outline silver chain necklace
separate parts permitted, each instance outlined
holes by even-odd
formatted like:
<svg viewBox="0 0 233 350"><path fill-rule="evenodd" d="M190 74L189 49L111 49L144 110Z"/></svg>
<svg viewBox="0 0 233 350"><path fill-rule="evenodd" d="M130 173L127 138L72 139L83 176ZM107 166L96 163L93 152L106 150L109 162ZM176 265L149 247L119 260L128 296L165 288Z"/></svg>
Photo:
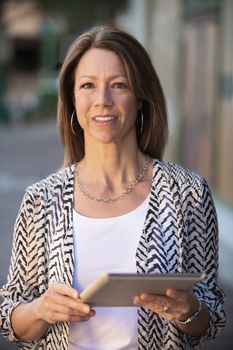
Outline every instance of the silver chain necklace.
<svg viewBox="0 0 233 350"><path fill-rule="evenodd" d="M80 180L78 172L76 168L76 180L79 190L87 197L92 200L97 202L102 203L108 204L116 201L122 199L133 191L137 184L142 181L146 174L148 170L151 159L150 157L146 157L145 165L144 166L142 170L134 181L120 194L114 197L108 198L107 199L101 198L96 197L90 194L84 187Z"/></svg>

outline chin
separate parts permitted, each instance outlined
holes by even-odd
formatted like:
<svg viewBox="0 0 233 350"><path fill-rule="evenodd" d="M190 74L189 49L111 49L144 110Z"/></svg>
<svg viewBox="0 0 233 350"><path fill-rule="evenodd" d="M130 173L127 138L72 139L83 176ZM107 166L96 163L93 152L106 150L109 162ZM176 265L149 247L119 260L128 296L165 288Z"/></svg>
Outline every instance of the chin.
<svg viewBox="0 0 233 350"><path fill-rule="evenodd" d="M106 139L98 140L100 144L101 143L105 145L115 144L119 142L119 138L118 140L116 139L110 138L112 139Z"/></svg>
<svg viewBox="0 0 233 350"><path fill-rule="evenodd" d="M120 141L120 138L115 135L102 135L98 137L93 138L100 143L104 144L108 145L106 144L116 143Z"/></svg>

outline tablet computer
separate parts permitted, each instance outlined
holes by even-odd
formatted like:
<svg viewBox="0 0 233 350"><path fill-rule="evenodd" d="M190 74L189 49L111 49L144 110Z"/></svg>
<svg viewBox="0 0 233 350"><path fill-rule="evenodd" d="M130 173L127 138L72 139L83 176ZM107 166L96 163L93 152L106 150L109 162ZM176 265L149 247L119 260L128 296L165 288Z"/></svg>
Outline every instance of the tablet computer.
<svg viewBox="0 0 233 350"><path fill-rule="evenodd" d="M195 273L173 274L169 273L163 274L120 274L110 273L101 276L87 287L80 295L82 301L95 307L111 307L135 306L133 303L134 296L140 293L158 294L163 295L167 288L171 288L183 291L188 290L191 288L197 283L203 280L207 276L204 274Z"/></svg>

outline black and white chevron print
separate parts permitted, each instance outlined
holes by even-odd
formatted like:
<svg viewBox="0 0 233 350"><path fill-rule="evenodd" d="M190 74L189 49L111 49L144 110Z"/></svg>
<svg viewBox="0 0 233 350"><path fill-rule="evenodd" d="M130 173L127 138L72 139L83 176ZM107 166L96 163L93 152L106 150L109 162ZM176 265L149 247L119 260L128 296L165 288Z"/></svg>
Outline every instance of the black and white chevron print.
<svg viewBox="0 0 233 350"><path fill-rule="evenodd" d="M138 308L138 350L166 350L199 349L204 340L213 338L223 329L225 322L225 316L223 308L224 294L217 285L218 249L218 230L215 210L210 192L205 179L175 164L167 163L154 160L154 173L148 211L146 217L144 227L136 254L136 264L138 273L191 272L207 272L207 279L195 286L195 292L198 298L204 301L209 308L211 316L211 320L207 335L201 338L191 337L179 332L175 322L169 322L145 308ZM0 294L4 300L0 309L0 324L3 335L11 341L16 341L20 349L57 350L68 350L69 323L59 323L50 326L43 338L36 342L19 342L15 337L11 326L10 317L12 311L21 301L30 301L44 293L50 283L57 280L72 286L74 266L72 226L73 222L72 214L74 182L74 166L71 166L28 188L25 194L15 225L11 263L7 282L0 290Z"/></svg>

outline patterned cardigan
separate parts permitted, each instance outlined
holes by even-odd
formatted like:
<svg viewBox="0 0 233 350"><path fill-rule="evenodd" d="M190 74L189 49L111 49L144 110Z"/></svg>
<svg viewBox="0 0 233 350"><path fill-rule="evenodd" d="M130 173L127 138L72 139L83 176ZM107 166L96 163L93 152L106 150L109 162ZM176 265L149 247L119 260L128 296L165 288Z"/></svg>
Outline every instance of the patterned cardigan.
<svg viewBox="0 0 233 350"><path fill-rule="evenodd" d="M223 308L224 294L217 285L218 249L218 238L216 214L211 195L205 179L177 165L153 160L153 179L148 209L142 234L136 252L136 265L138 273L159 273L206 272L207 278L195 287L195 293L198 298L204 301L209 308L211 319L207 334L201 338L189 336L179 331L175 323L166 320L146 308L138 308L138 349L157 350L155 349L173 350L199 349L204 340L214 338L225 326L225 314ZM15 225L11 263L7 282L0 290L0 294L4 300L0 309L0 323L2 334L10 341L16 341L20 349L57 350L68 350L69 324L65 322L51 325L44 336L40 340L33 342L19 342L13 332L10 319L12 311L20 302L28 302L38 297L45 292L51 282L59 281L72 286L74 267L73 240L73 220L72 216L74 181L74 164L50 176L46 179L29 187L26 191Z"/></svg>

